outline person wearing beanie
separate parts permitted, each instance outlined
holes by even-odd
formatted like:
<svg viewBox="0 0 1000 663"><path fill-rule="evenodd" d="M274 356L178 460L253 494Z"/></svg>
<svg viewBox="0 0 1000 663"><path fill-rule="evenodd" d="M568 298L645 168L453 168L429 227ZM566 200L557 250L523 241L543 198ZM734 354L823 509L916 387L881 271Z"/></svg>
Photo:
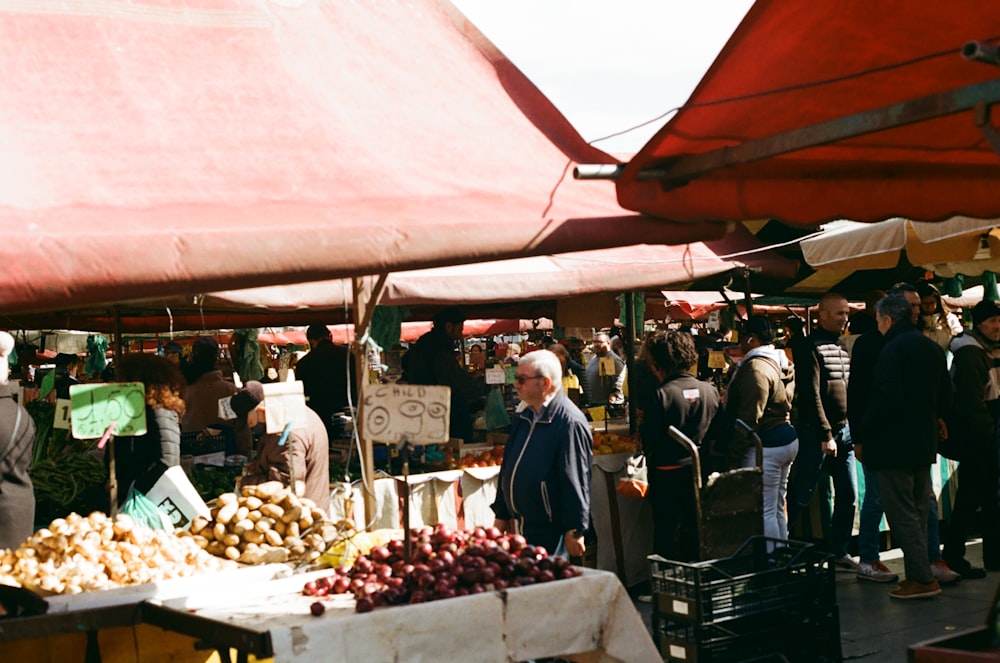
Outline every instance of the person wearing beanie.
<svg viewBox="0 0 1000 663"><path fill-rule="evenodd" d="M9 383L9 357L14 348L14 339L8 332L0 332L0 484L3 488L0 492L0 549L15 549L32 534L35 508L35 501L32 483L28 473L35 434L35 423L24 407L15 400L15 393Z"/></svg>
<svg viewBox="0 0 1000 663"><path fill-rule="evenodd" d="M1000 303L984 299L972 309L973 328L952 339L950 347L953 357L951 372L954 387L955 407L949 434L960 449L957 491L944 542L943 556L947 564L964 578L981 578L985 576L984 570L973 566L965 557L966 540L972 532L976 511L981 509L982 547L984 566L991 570L1000 570L1000 509L997 504L998 466L995 437L997 416L1000 411L1000 342Z"/></svg>
<svg viewBox="0 0 1000 663"><path fill-rule="evenodd" d="M308 407L304 409L306 417L305 425L293 427L283 442L281 433L266 433L258 440L256 456L245 466L240 485L254 485L270 481L278 481L287 486L291 486L294 474L294 490L297 495L308 498L327 514L330 510L329 441L326 428L316 412ZM266 402L262 383L255 381L250 381L229 400L236 417L236 429L251 429L266 422Z"/></svg>

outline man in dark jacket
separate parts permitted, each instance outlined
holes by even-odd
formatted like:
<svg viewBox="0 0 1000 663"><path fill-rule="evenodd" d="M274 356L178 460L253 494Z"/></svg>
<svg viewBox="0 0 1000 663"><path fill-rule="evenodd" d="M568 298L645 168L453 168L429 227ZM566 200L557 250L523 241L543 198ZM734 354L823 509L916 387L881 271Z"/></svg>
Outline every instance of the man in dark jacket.
<svg viewBox="0 0 1000 663"><path fill-rule="evenodd" d="M404 370L403 381L412 384L449 386L451 391L450 437L471 441L473 436L473 417L485 391L485 384L474 378L458 363L455 353L455 342L462 340L465 319L464 314L456 308L446 308L434 316L432 330L421 336L403 358Z"/></svg>
<svg viewBox="0 0 1000 663"><path fill-rule="evenodd" d="M973 567L965 557L965 541L971 533L976 510L981 510L982 546L984 566L991 570L1000 570L1000 510L998 506L998 469L996 439L996 422L1000 408L1000 306L998 302L983 300L973 307L973 329L952 339L950 348L953 354L951 370L955 395L955 410L950 433L961 444L962 450L958 472L958 488L944 544L944 559L956 571L968 579L985 577L984 569Z"/></svg>
<svg viewBox="0 0 1000 663"><path fill-rule="evenodd" d="M831 551L835 556L835 566L840 570L855 572L860 568L847 553L852 533L857 490L853 468L853 449L843 434L847 421L847 386L850 374L850 356L840 340L849 316L848 301L840 294L828 293L820 299L818 310L819 326L808 336L808 343L797 343L792 348L797 381L796 386L797 418L796 429L799 435L799 452L794 465L795 474L789 489L789 527L790 531L806 510L821 472L828 473L833 479L835 498L829 536Z"/></svg>
<svg viewBox="0 0 1000 663"><path fill-rule="evenodd" d="M691 457L687 450L669 436L669 426L674 426L697 445L701 444L715 424L720 401L717 389L710 383L697 379L689 370L699 360L692 336L684 331L667 332L658 331L646 341L646 350L651 366L661 384L644 406L640 434L643 450L646 456L649 480L649 497L654 523L654 552L670 560L694 561L699 559L697 512L695 508Z"/></svg>
<svg viewBox="0 0 1000 663"><path fill-rule="evenodd" d="M586 418L562 391L562 367L557 355L545 349L523 355L518 364L515 385L521 404L513 421L499 476L496 499L492 507L497 519L495 525L503 531L519 530L531 544L544 546L549 552L561 552L562 547L570 556L581 556L585 552L584 533L590 521L589 510L593 438Z"/></svg>
<svg viewBox="0 0 1000 663"><path fill-rule="evenodd" d="M884 337L884 345L878 356L873 373L869 402L863 423L863 443L859 449L861 461L876 471L879 490L894 542L903 550L906 579L889 593L893 598L904 599L931 597L940 593L940 587L932 572L927 553L928 496L931 489L930 467L936 460L938 438L948 435L944 422L951 405L951 387L944 353L936 343L925 336L913 325L911 305L902 294L884 297L876 306L877 323Z"/></svg>
<svg viewBox="0 0 1000 663"><path fill-rule="evenodd" d="M332 417L349 406L349 393L352 402L356 403L356 385L354 364L350 350L346 346L333 344L330 330L323 324L313 324L307 328L306 337L311 347L310 351L298 361L295 367L295 377L303 383L303 390L309 407L317 413L331 436L333 430Z"/></svg>

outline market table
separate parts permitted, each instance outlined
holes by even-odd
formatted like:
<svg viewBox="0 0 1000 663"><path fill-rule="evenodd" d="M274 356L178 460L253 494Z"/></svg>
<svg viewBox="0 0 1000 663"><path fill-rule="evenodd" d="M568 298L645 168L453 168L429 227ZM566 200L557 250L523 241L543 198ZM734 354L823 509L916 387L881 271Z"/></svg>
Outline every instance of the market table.
<svg viewBox="0 0 1000 663"><path fill-rule="evenodd" d="M596 568L617 573L625 586L633 586L649 578L649 570L646 558L652 551L652 516L648 501L622 497L613 489L618 480L625 475L625 464L631 453L594 455L592 464L591 505L592 520L598 541ZM496 495L499 466L487 466L409 475L411 528L442 523L454 528L472 529L476 526L492 526L494 517L491 507ZM353 485L353 518L355 523L367 523L373 528L397 529L403 527L399 496L402 476L375 479L375 501L378 512L371 522L366 521L360 485ZM345 517L343 501L335 491L331 507L334 520Z"/></svg>
<svg viewBox="0 0 1000 663"><path fill-rule="evenodd" d="M338 596L326 601L327 611L320 618L310 615L309 605L317 599L300 594L305 581L329 574L329 570L302 574L253 586L234 587L223 596L216 592L195 593L144 607L144 622L207 640L217 647L229 646L259 657L272 657L276 663L323 660L392 661L423 661L460 660L468 663L514 661L555 656L588 663L599 661L637 663L662 660L639 614L615 574L585 569L581 577L538 585L407 606L381 608L366 614L355 614L353 597Z"/></svg>

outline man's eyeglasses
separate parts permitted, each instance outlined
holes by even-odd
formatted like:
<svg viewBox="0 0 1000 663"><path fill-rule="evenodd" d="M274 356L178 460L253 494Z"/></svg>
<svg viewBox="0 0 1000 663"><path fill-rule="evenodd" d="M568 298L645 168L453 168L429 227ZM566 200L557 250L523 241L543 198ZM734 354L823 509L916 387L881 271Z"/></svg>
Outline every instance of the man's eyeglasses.
<svg viewBox="0 0 1000 663"><path fill-rule="evenodd" d="M540 375L528 376L517 375L515 378L515 384L522 385L529 380L539 379L545 376L538 374Z"/></svg>

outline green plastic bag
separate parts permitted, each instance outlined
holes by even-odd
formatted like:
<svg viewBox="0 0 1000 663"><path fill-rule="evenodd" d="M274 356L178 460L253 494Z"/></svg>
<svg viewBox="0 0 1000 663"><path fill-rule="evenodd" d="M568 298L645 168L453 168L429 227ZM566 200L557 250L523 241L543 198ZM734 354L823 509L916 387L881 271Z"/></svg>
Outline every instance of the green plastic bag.
<svg viewBox="0 0 1000 663"><path fill-rule="evenodd" d="M134 483L130 488L126 499L119 512L130 516L135 523L154 529L173 531L174 527L169 517L162 511L143 493L135 488Z"/></svg>
<svg viewBox="0 0 1000 663"><path fill-rule="evenodd" d="M504 399L499 387L494 387L488 394L485 405L484 412L484 420L487 430L496 430L510 425L510 418L505 406Z"/></svg>

